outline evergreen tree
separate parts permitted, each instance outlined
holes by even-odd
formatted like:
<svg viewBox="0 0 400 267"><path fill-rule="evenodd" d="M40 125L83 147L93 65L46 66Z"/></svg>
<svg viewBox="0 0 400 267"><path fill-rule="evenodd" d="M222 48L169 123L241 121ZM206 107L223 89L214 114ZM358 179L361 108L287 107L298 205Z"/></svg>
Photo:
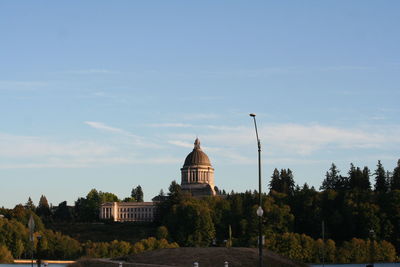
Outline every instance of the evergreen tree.
<svg viewBox="0 0 400 267"><path fill-rule="evenodd" d="M370 182L369 180L370 172L367 166L362 170L358 167L356 168L351 162L350 167L350 169L348 173L349 175L348 179L349 183L349 186L351 190L358 190L362 191L366 190L370 190Z"/></svg>
<svg viewBox="0 0 400 267"><path fill-rule="evenodd" d="M48 218L51 214L50 208L46 197L43 195L41 195L36 212L38 215L44 218Z"/></svg>
<svg viewBox="0 0 400 267"><path fill-rule="evenodd" d="M295 185L292 172L290 169L284 170L286 169L282 169L281 172L280 177L282 185L282 187L281 192L286 194L289 195L293 195Z"/></svg>
<svg viewBox="0 0 400 267"><path fill-rule="evenodd" d="M326 177L322 184L323 185L319 188L322 190L333 189L337 189L337 188L339 185L339 175L340 171L339 171L334 163L333 162L328 172L326 172Z"/></svg>
<svg viewBox="0 0 400 267"><path fill-rule="evenodd" d="M270 190L275 190L273 191L279 192L281 188L281 184L280 175L278 169L275 168L271 177L271 182L270 180L269 186Z"/></svg>
<svg viewBox="0 0 400 267"><path fill-rule="evenodd" d="M388 181L386 175L386 173L382 165L380 160L378 160L377 168L374 173L375 177L375 190L376 192L385 193L388 191L389 187Z"/></svg>
<svg viewBox="0 0 400 267"><path fill-rule="evenodd" d="M397 167L394 169L391 180L391 190L400 190L400 158L397 163Z"/></svg>
<svg viewBox="0 0 400 267"><path fill-rule="evenodd" d="M370 175L371 172L367 166L365 166L362 172L362 179L360 185L361 189L364 190L371 190Z"/></svg>
<svg viewBox="0 0 400 267"><path fill-rule="evenodd" d="M348 173L349 185L350 189L354 189L357 188L358 184L359 176L358 178L359 173L356 172L356 169L353 163L350 164L350 169Z"/></svg>
<svg viewBox="0 0 400 267"><path fill-rule="evenodd" d="M349 178L345 176L339 175L337 184L336 185L335 190L338 191L344 191L350 189L350 185Z"/></svg>
<svg viewBox="0 0 400 267"><path fill-rule="evenodd" d="M132 189L131 193L131 197L135 199L138 202L143 202L143 193L142 189L140 185L136 186L138 187Z"/></svg>
<svg viewBox="0 0 400 267"><path fill-rule="evenodd" d="M37 210L36 209L36 208L31 198L32 197L29 197L27 203L25 205L25 209L33 211Z"/></svg>

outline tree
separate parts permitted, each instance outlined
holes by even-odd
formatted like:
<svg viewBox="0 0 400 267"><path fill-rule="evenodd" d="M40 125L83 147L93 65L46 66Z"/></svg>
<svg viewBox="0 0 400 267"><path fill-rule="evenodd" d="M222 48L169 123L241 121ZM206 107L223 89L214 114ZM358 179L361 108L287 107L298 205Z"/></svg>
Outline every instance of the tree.
<svg viewBox="0 0 400 267"><path fill-rule="evenodd" d="M394 170L392 175L391 184L391 190L400 190L400 158L397 163L397 167Z"/></svg>
<svg viewBox="0 0 400 267"><path fill-rule="evenodd" d="M370 173L371 173L368 167L366 165L363 169L362 174L361 188L364 190L370 191L371 189L370 177Z"/></svg>
<svg viewBox="0 0 400 267"><path fill-rule="evenodd" d="M6 246L0 244L0 263L13 263L13 258L11 253Z"/></svg>
<svg viewBox="0 0 400 267"><path fill-rule="evenodd" d="M295 185L292 172L290 169L281 169L281 170L280 174L277 169L275 169L271 178L270 185L269 183L270 190L271 190L288 195L293 195Z"/></svg>
<svg viewBox="0 0 400 267"><path fill-rule="evenodd" d="M375 190L376 192L385 193L388 191L389 187L388 181L386 178L386 174L384 169L382 165L380 160L378 160L377 168L374 173L375 177Z"/></svg>
<svg viewBox="0 0 400 267"><path fill-rule="evenodd" d="M328 172L326 172L326 177L321 186L320 189L324 190L331 189L338 189L339 183L339 175L340 171L339 171L334 163L333 162Z"/></svg>
<svg viewBox="0 0 400 267"><path fill-rule="evenodd" d="M271 177L271 182L270 180L269 186L270 190L273 190L277 192L280 192L281 186L281 182L279 173L278 169L275 168Z"/></svg>
<svg viewBox="0 0 400 267"><path fill-rule="evenodd" d="M132 189L131 193L131 197L135 199L136 199L137 202L143 202L143 193L142 189L140 185L136 186L138 187Z"/></svg>
<svg viewBox="0 0 400 267"><path fill-rule="evenodd" d="M69 222L72 220L73 216L73 215L69 206L68 208L67 201L63 201L57 206L55 210L54 215L55 220L61 221L64 222Z"/></svg>
<svg viewBox="0 0 400 267"><path fill-rule="evenodd" d="M211 217L211 212L208 206L203 204L201 200L192 199L188 199L174 206L169 214L164 218L164 224L170 231L171 236L180 244L187 246L209 246L215 237L215 229Z"/></svg>
<svg viewBox="0 0 400 267"><path fill-rule="evenodd" d="M78 198L78 199L75 203L75 212L78 221L83 221L87 222L96 221L99 219L99 215L100 207L102 203L101 196L97 190L93 189L87 194L86 198Z"/></svg>
<svg viewBox="0 0 400 267"><path fill-rule="evenodd" d="M45 219L47 219L50 217L51 213L49 205L47 199L44 195L41 195L36 212L39 216Z"/></svg>
<svg viewBox="0 0 400 267"><path fill-rule="evenodd" d="M157 239L167 239L168 237L168 231L167 227L163 226L159 226L157 229L156 234Z"/></svg>
<svg viewBox="0 0 400 267"><path fill-rule="evenodd" d="M281 192L292 196L294 192L295 183L294 182L292 171L289 169L286 170L282 168L280 176L282 183L282 190Z"/></svg>
<svg viewBox="0 0 400 267"><path fill-rule="evenodd" d="M37 210L36 209L36 208L31 198L32 197L29 197L27 203L25 205L25 209L33 211Z"/></svg>
<svg viewBox="0 0 400 267"><path fill-rule="evenodd" d="M10 248L11 252L12 252L13 258L20 259L22 254L24 250L24 244L22 240L21 241L21 236L15 232L14 231L12 241L9 248Z"/></svg>
<svg viewBox="0 0 400 267"><path fill-rule="evenodd" d="M356 168L351 162L350 167L350 169L348 173L349 175L349 185L350 189L363 191L370 190L370 182L369 180L370 172L367 166L362 170L358 167Z"/></svg>
<svg viewBox="0 0 400 267"><path fill-rule="evenodd" d="M171 202L176 203L180 201L182 199L183 195L182 189L180 185L175 181L172 181L169 187L169 191L168 195Z"/></svg>

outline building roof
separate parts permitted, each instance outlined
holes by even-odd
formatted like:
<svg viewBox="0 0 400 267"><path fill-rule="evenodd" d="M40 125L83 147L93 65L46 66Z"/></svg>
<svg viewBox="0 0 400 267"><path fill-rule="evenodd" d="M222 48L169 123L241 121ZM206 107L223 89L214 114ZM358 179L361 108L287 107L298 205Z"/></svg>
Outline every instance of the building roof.
<svg viewBox="0 0 400 267"><path fill-rule="evenodd" d="M194 144L194 148L192 152L188 154L185 160L183 168L184 167L188 167L198 165L204 165L212 167L209 159L207 155L202 151L200 146L200 142L198 138L197 137Z"/></svg>

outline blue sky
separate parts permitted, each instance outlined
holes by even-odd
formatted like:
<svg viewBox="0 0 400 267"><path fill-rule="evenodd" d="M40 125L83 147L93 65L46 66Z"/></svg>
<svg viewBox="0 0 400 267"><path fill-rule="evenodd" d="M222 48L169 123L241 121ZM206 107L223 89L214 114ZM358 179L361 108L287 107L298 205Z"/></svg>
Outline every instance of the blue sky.
<svg viewBox="0 0 400 267"><path fill-rule="evenodd" d="M31 196L35 203L43 193L54 206L65 200L70 204L93 188L117 194L121 199L129 195L132 187L140 184L144 188L145 199L149 200L162 189L166 190L172 180L180 181L180 169L197 135L215 167L216 186L226 190L242 191L257 188L257 149L253 123L248 113L256 113L263 150L262 154L264 190L274 168L291 168L297 184L307 183L319 187L330 164L335 161L342 173L347 173L351 162L360 167L368 166L373 170L380 159L386 169L393 170L399 157L400 132L398 100L400 96L400 33L400 1L347 1L201 1L188 3L184 1L0 1L0 205L10 208Z"/></svg>

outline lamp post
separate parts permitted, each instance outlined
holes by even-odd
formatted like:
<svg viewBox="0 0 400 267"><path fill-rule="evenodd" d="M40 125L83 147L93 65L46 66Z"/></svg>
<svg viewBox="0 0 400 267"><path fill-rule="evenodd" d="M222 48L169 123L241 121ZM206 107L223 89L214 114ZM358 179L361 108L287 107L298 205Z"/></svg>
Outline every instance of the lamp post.
<svg viewBox="0 0 400 267"><path fill-rule="evenodd" d="M250 113L252 114L248 114L253 118L254 122L256 135L258 148L258 164L259 184L259 191L258 189L259 197L259 206L257 210L257 215L259 218L259 235L258 239L259 251L259 267L262 267L263 263L262 249L263 245L262 238L262 219L263 211L262 207L261 190L261 145L260 140L258 136L258 133L256 121L256 114Z"/></svg>

